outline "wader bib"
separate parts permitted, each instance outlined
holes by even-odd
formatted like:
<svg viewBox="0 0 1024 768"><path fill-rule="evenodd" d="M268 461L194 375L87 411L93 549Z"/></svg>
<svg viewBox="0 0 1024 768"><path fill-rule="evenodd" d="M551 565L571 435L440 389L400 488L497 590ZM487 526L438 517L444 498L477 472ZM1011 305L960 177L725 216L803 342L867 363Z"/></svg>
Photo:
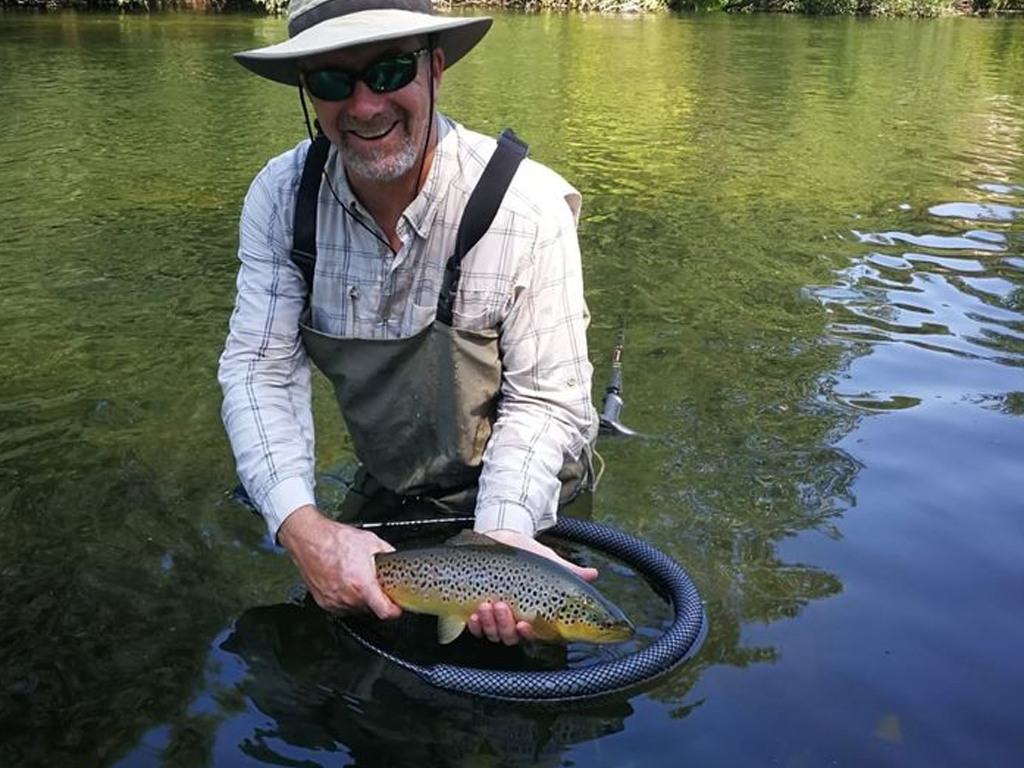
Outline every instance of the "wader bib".
<svg viewBox="0 0 1024 768"><path fill-rule="evenodd" d="M489 228L507 188L528 147L506 130L469 200L458 230L455 252L447 261L435 321L414 336L402 339L370 340L337 337L312 329L308 303L300 321L301 338L311 359L331 382L356 453L371 478L396 495L433 501L445 508L461 512L473 511L484 449L495 422L503 372L497 330L469 331L452 327L452 310L458 289L461 260ZM330 142L319 133L307 156L296 205L292 260L302 271L311 292L316 256L316 208L321 177ZM562 482L560 505L568 503L593 480L588 448L580 460L566 463L559 475Z"/></svg>

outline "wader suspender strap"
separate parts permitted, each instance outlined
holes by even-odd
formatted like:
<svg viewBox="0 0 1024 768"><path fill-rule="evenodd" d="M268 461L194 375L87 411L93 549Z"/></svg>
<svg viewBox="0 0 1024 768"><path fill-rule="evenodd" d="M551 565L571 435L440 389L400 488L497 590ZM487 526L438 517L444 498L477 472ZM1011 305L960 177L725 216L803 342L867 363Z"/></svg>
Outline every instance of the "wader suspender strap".
<svg viewBox="0 0 1024 768"><path fill-rule="evenodd" d="M446 263L444 277L439 297L436 320L446 325L452 326L454 301L458 291L462 259L489 229L503 198L520 163L528 151L528 146L517 137L511 129L505 129L499 137L496 150L492 155L470 197L462 217L457 235L455 251Z"/></svg>
<svg viewBox="0 0 1024 768"><path fill-rule="evenodd" d="M450 327L452 320L452 310L458 289L462 259L489 228L519 164L528 152L528 146L517 137L511 129L505 129L499 137L497 148L490 159L470 197L463 215L457 237L455 251L446 264L443 283L438 302L437 319ZM297 196L293 224L293 244L291 259L303 274L307 287L307 303L311 294L317 253L316 240L317 207L321 178L331 143L323 133L318 133L308 150Z"/></svg>
<svg viewBox="0 0 1024 768"><path fill-rule="evenodd" d="M321 178L330 146L330 141L322 132L318 132L307 153L296 201L293 223L293 246L290 258L303 274L307 286L306 299L308 304L312 291L314 271L317 257L316 237L317 209Z"/></svg>

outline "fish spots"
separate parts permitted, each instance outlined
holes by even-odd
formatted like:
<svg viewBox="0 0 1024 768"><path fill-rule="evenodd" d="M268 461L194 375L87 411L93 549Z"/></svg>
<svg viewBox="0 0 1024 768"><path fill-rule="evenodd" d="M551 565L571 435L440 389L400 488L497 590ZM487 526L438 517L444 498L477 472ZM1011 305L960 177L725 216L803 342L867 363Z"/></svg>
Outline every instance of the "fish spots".
<svg viewBox="0 0 1024 768"><path fill-rule="evenodd" d="M504 546L464 544L392 552L376 555L377 573L383 590L399 605L410 611L465 619L484 601L508 603L517 619L551 627L564 640L620 639L624 627L632 628L619 611L582 580L559 566L535 555Z"/></svg>
<svg viewBox="0 0 1024 768"><path fill-rule="evenodd" d="M378 576L385 592L414 591L442 606L475 606L486 600L507 602L518 615L533 615L554 619L572 595L572 582L560 583L533 561L520 557L518 552L490 551L492 547L461 546L397 552L378 557L377 566Z"/></svg>

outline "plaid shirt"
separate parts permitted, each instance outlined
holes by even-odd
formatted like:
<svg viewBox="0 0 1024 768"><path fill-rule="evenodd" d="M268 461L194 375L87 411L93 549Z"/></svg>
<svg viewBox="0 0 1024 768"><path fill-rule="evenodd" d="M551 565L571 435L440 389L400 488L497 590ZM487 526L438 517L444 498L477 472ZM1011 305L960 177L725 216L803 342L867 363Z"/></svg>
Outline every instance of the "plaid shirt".
<svg viewBox="0 0 1024 768"><path fill-rule="evenodd" d="M575 230L581 196L556 173L526 158L517 173L490 230L464 260L453 320L455 327L476 330L497 327L504 370L496 425L486 448L475 515L477 531L510 529L532 534L555 523L560 484L556 476L567 457L576 458L596 433L597 421L590 394L592 372L585 335L590 316L583 297L581 259ZM238 294L218 375L224 394L222 414L244 486L263 513L272 537L292 510L314 502L314 442L310 364L297 331L307 292L302 276L290 260L294 203L309 141L271 160L253 181L244 203L240 226ZM438 146L425 186L400 218L396 232L404 245L396 255L375 234L383 234L349 188L335 149L331 148L319 199L317 240L318 256L311 303L313 325L319 331L346 338L391 339L412 336L434 320L445 261L454 249L456 234L468 197L495 147L495 141L438 116Z"/></svg>

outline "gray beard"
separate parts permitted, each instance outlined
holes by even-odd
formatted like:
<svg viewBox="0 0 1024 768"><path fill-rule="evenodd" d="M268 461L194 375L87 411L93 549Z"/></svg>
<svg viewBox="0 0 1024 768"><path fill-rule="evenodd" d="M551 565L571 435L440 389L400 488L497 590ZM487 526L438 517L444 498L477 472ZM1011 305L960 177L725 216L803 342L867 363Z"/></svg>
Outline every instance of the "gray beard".
<svg viewBox="0 0 1024 768"><path fill-rule="evenodd" d="M411 136L406 133L399 153L384 152L358 153L350 151L343 139L340 151L345 168L352 175L368 181L387 182L397 180L412 170L417 158L417 147Z"/></svg>

